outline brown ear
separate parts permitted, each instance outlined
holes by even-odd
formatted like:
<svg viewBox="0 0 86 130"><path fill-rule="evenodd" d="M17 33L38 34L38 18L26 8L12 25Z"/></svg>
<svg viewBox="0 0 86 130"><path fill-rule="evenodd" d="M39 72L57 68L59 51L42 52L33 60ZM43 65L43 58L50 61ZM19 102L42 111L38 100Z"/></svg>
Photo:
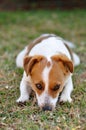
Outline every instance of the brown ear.
<svg viewBox="0 0 86 130"><path fill-rule="evenodd" d="M24 59L24 70L26 71L27 77L29 73L30 74L33 67L37 62L41 61L44 57L39 55L37 55L32 57L26 56Z"/></svg>
<svg viewBox="0 0 86 130"><path fill-rule="evenodd" d="M63 64L72 74L74 69L73 62L65 55L61 54L59 55L55 55L50 58L52 59L58 62L58 61L62 61Z"/></svg>

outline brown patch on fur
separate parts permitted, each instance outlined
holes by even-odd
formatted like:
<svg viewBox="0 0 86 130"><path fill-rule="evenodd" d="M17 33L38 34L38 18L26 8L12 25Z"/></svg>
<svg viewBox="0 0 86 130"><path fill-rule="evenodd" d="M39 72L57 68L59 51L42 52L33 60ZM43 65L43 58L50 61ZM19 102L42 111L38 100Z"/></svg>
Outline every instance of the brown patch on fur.
<svg viewBox="0 0 86 130"><path fill-rule="evenodd" d="M32 89L39 95L43 92L45 85L42 79L42 74L43 70L47 63L47 59L45 57L41 56L36 56L32 57L29 61L29 56L28 59L29 63L27 62L25 63L28 63L24 65L25 70L28 76L28 73L31 77L32 81ZM42 85L42 90L39 90L36 86L37 83L38 85L38 83ZM26 57L24 61L27 61L27 57Z"/></svg>
<svg viewBox="0 0 86 130"><path fill-rule="evenodd" d="M58 62L53 60L53 63L51 71L50 69L49 78L49 91L48 89L49 95L50 95L54 98L56 98L63 89L64 83L66 78L69 74L69 72L66 72L66 70L62 62L60 61ZM54 87L57 85L59 85L60 83L60 88L58 90L54 91ZM64 74L65 72L65 76Z"/></svg>
<svg viewBox="0 0 86 130"><path fill-rule="evenodd" d="M47 63L47 67L50 67L51 64L49 60Z"/></svg>
<svg viewBox="0 0 86 130"><path fill-rule="evenodd" d="M51 59L58 62L61 61L63 64L67 72L70 71L72 74L74 69L73 63L67 56L63 54L58 54L60 55L55 55L51 57Z"/></svg>
<svg viewBox="0 0 86 130"><path fill-rule="evenodd" d="M53 64L49 74L49 90L48 88L49 95L50 95L54 98L58 97L56 96L59 95L61 91L62 91L65 84L65 81L67 77L70 73L71 72L72 74L73 70L73 65L72 61L67 58L67 56L66 56L62 54L60 55L55 55L51 57L52 61ZM60 88L55 91L54 92L54 88L56 85L60 85Z"/></svg>
<svg viewBox="0 0 86 130"><path fill-rule="evenodd" d="M26 56L24 59L24 70L26 71L27 77L30 73L31 75L31 71L33 67L36 63L38 63L44 59L45 59L44 56L36 55L33 57Z"/></svg>

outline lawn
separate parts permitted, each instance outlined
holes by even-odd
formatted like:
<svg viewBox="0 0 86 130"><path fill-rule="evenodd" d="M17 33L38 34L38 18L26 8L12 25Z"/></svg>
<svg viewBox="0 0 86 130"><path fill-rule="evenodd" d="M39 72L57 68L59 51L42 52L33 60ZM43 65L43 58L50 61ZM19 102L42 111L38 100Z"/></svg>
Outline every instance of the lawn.
<svg viewBox="0 0 86 130"><path fill-rule="evenodd" d="M51 11L46 11L38 10L40 11L18 12L0 12L0 129L3 130L58 130L86 130L86 10L63 11L57 11L59 10ZM17 55L21 50L25 46L31 42L31 41L42 33L54 33L62 37L75 43L76 47L74 50L80 57L81 61L81 64L77 67L75 69L73 77L74 89L72 93L72 97L73 101L71 104L67 103L61 105L57 103L57 106L55 111L51 112L44 112L39 109L37 105L34 101L34 99L33 94L29 101L24 105L20 106L16 104L16 100L19 96L19 84L22 76L23 70L16 67L15 63L15 59Z"/></svg>

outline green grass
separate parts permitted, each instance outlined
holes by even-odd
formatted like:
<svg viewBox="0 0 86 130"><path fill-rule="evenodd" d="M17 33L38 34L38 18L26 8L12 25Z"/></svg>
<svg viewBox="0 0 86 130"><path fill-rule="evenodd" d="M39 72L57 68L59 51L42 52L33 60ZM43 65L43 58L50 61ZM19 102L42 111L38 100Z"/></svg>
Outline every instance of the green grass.
<svg viewBox="0 0 86 130"><path fill-rule="evenodd" d="M3 130L57 130L85 130L86 128L86 73L86 10L63 11L46 11L38 10L40 11L18 12L0 12L0 129ZM20 50L25 46L31 42L31 41L42 33L54 33L58 35L75 43L77 48L73 51L77 52L80 57L81 61L81 64L77 67L75 69L73 77L74 86L74 90L72 94L73 102L72 104L66 103L62 105L58 104L57 105L56 110L53 112L44 112L39 109L37 105L33 103L33 95L30 100L30 101L23 106L18 106L15 101L19 96L19 84L22 77L23 70L22 69L18 69L15 64L15 59Z"/></svg>

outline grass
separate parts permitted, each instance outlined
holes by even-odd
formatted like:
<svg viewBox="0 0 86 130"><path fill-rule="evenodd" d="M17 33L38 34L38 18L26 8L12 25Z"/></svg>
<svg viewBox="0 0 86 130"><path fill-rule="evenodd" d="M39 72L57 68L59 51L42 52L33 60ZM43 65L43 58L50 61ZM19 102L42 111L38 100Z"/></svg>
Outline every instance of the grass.
<svg viewBox="0 0 86 130"><path fill-rule="evenodd" d="M0 129L3 130L53 130L51 129L58 130L85 130L86 128L86 122L85 124L86 118L86 27L86 10L63 11L57 11L59 10L51 11L46 11L38 10L40 11L18 12L0 12ZM42 33L54 33L58 35L75 43L77 48L73 51L77 52L80 57L81 61L81 64L77 67L75 69L73 77L74 86L74 90L72 94L73 102L72 104L66 103L62 105L58 104L57 105L56 110L53 112L46 112L40 111L37 105L33 103L33 95L30 100L30 101L23 106L18 106L15 101L19 96L19 84L22 77L23 70L22 69L18 69L15 64L15 59L20 50L25 46L31 42L31 41Z"/></svg>

